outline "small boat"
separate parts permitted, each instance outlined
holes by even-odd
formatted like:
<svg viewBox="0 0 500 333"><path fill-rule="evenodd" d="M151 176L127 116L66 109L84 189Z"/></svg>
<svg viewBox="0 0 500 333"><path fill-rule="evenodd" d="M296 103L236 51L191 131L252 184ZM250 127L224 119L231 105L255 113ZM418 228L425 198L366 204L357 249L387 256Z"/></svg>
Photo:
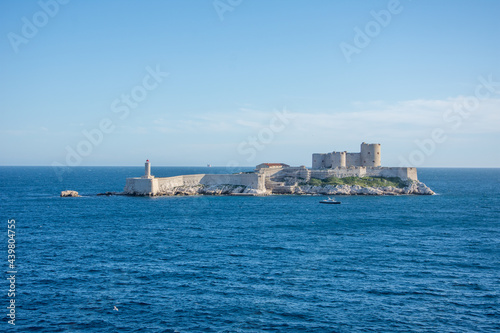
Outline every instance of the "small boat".
<svg viewBox="0 0 500 333"><path fill-rule="evenodd" d="M331 198L329 198L325 200L321 200L320 203L327 204L341 204L341 202Z"/></svg>

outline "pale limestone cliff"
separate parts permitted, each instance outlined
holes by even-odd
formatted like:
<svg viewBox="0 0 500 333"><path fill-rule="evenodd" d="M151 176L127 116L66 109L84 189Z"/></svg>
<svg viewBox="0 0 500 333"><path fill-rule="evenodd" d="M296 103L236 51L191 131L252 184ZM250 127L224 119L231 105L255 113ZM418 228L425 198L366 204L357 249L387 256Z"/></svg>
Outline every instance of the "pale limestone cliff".
<svg viewBox="0 0 500 333"><path fill-rule="evenodd" d="M66 191L62 191L60 195L62 197L80 197L80 196L77 191L67 190Z"/></svg>
<svg viewBox="0 0 500 333"><path fill-rule="evenodd" d="M281 194L310 195L431 195L435 194L432 190L423 183L416 181L403 188L399 188L390 186L384 187L362 187L358 185L333 185L317 186L307 185L277 186L271 191L263 192L250 187L224 184L218 185L206 185L178 186L156 194L159 195L167 196L182 195L258 195ZM139 193L134 195L143 195ZM128 193L133 195L135 193Z"/></svg>
<svg viewBox="0 0 500 333"><path fill-rule="evenodd" d="M436 194L422 182L416 181L403 188L399 188L390 186L386 187L362 187L358 185L336 185L314 186L310 185L294 186L281 186L273 189L273 193L278 194L301 194L332 195L431 195Z"/></svg>

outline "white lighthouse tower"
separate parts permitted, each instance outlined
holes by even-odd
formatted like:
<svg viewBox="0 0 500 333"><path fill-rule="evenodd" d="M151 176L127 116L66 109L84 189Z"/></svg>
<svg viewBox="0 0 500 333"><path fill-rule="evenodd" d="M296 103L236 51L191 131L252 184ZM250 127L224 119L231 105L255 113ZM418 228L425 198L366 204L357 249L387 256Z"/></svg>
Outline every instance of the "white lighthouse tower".
<svg viewBox="0 0 500 333"><path fill-rule="evenodd" d="M145 162L145 173L141 178L147 179L151 179L155 177L152 175L151 174L151 168L150 164L149 159Z"/></svg>

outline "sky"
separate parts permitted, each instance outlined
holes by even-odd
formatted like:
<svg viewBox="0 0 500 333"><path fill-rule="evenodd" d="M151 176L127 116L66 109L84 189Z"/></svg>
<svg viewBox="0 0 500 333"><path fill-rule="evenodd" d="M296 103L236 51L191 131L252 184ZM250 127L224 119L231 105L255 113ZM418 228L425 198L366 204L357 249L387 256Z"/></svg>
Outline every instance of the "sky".
<svg viewBox="0 0 500 333"><path fill-rule="evenodd" d="M0 9L0 165L93 166L137 166L149 158L154 166L253 166L266 161L311 166L311 154L338 151L358 152L361 142L382 144L382 166L451 167L500 167L500 36L500 2L493 0L399 0L382 1L280 0L133 0L111 1L46 0L34 1L2 0Z"/></svg>

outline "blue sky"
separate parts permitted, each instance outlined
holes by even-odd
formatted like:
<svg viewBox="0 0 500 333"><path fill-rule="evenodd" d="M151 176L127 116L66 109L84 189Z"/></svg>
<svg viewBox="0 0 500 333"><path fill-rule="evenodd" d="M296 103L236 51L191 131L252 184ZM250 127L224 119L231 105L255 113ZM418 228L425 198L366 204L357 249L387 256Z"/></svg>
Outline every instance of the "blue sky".
<svg viewBox="0 0 500 333"><path fill-rule="evenodd" d="M437 1L423 0L359 1L237 0L99 1L55 0L25 1L5 0L0 3L0 111L0 165L141 165L147 157L156 165L254 165L264 162L284 162L294 165L311 165L311 153L346 150L357 152L362 141L382 144L382 162L384 166L500 167L500 154L497 149L500 140L500 20L500 1Z"/></svg>

